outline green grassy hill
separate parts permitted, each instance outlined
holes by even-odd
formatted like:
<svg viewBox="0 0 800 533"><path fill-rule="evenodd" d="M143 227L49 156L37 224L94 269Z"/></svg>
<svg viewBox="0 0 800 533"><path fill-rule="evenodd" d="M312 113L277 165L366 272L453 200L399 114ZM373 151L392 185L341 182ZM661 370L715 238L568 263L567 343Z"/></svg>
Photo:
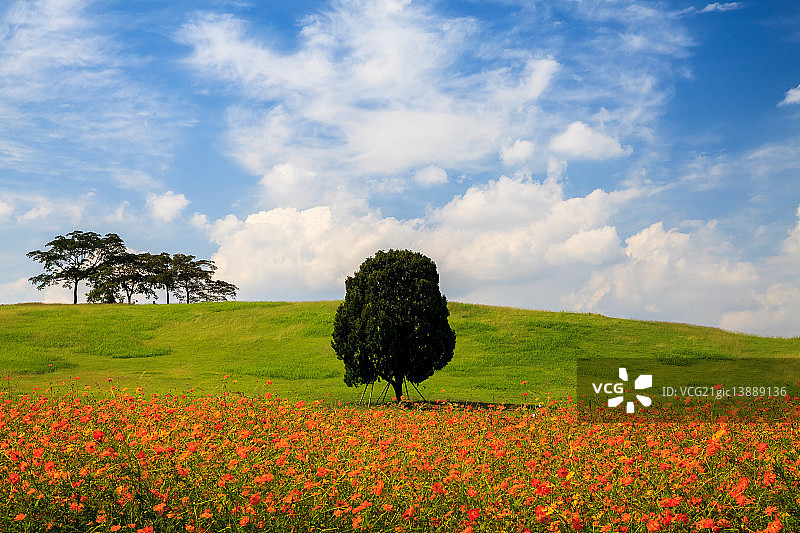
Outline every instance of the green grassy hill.
<svg viewBox="0 0 800 533"><path fill-rule="evenodd" d="M127 388L143 387L147 393L220 393L224 390L259 395L270 388L285 396L309 399L321 397L345 401L358 400L363 389L347 388L342 381L343 367L330 346L334 314L339 302L227 302L186 305L61 305L27 304L0 307L0 386L21 394L52 386L82 389L87 386ZM762 338L691 325L624 320L589 314L561 313L450 303L450 322L457 335L456 351L451 363L419 387L426 399L520 402L551 394L564 397L574 390L576 357L653 357L668 361L690 359L800 357L800 338L786 339ZM383 390L383 383L375 385L375 398Z"/></svg>

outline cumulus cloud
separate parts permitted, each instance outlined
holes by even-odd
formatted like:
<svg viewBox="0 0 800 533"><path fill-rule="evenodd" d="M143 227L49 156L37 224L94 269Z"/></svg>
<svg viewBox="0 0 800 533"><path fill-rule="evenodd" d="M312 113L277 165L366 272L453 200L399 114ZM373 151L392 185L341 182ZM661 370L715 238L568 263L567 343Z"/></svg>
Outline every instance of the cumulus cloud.
<svg viewBox="0 0 800 533"><path fill-rule="evenodd" d="M719 324L722 328L733 331L781 337L800 337L800 331L797 324L797 318L800 314L800 290L797 286L779 283L770 285L765 292L756 294L754 298L756 304L755 309L729 312L723 315Z"/></svg>
<svg viewBox="0 0 800 533"><path fill-rule="evenodd" d="M169 222L176 218L180 213L190 202L183 194L174 192L170 190L160 195L152 194L149 195L146 202L152 216L155 221L164 223Z"/></svg>
<svg viewBox="0 0 800 533"><path fill-rule="evenodd" d="M550 143L550 148L554 151L568 157L579 159L590 159L601 160L630 154L632 150L631 146L623 148L617 140L602 133L594 131L585 123L578 121L572 123L564 132L554 137Z"/></svg>
<svg viewBox="0 0 800 533"><path fill-rule="evenodd" d="M783 100L778 105L787 105L800 103L800 84L798 86L787 91Z"/></svg>
<svg viewBox="0 0 800 533"><path fill-rule="evenodd" d="M313 294L317 297L330 298L340 297L345 277L355 271L363 260L380 248L388 246L399 248L411 246L415 222L381 218L375 211L357 214L345 212L327 206L318 206L302 210L291 208L278 208L253 214L241 220L231 215L214 223L211 232L212 239L220 245L213 257L220 277L233 281L249 294L269 299L296 299L298 295Z"/></svg>
<svg viewBox="0 0 800 533"><path fill-rule="evenodd" d="M41 301L41 296L37 290L30 283L25 276L14 281L0 284L0 304L12 304L22 302L28 302Z"/></svg>
<svg viewBox="0 0 800 533"><path fill-rule="evenodd" d="M583 231L574 234L562 242L556 243L549 246L544 257L549 264L558 265L565 265L576 262L586 262L594 264L599 264L607 262L621 255L621 242L615 228L610 226L605 226L601 228Z"/></svg>
<svg viewBox="0 0 800 533"><path fill-rule="evenodd" d="M414 173L413 180L418 184L424 187L428 187L441 184L447 183L448 180L446 171L440 167L434 165L430 165L421 169Z"/></svg>
<svg viewBox="0 0 800 533"><path fill-rule="evenodd" d="M597 310L619 316L659 318L666 320L680 317L684 322L707 323L709 317L720 316L732 307L749 304L747 288L755 288L759 279L755 265L730 258L727 244L715 231L716 223L695 224L688 232L674 228L665 230L662 222L657 222L626 239L625 260L595 272L582 288L564 297L562 302L575 310L584 311Z"/></svg>
<svg viewBox="0 0 800 533"><path fill-rule="evenodd" d="M588 275L591 269L622 254L619 238L614 228L607 223L613 212L640 193L628 191L603 192L599 190L581 198L564 198L562 186L554 180L539 182L524 176L502 177L487 184L472 187L442 207L430 211L424 218L402 220L382 216L380 211L359 206L318 206L305 209L278 208L253 214L242 220L232 215L209 224L211 237L220 247L214 258L222 278L231 280L250 294L268 299L292 297L341 297L344 278L353 272L364 259L379 249L412 248L428 254L436 261L451 297L467 296L479 286L504 280L526 278L540 271L543 281L568 266Z"/></svg>
<svg viewBox="0 0 800 533"><path fill-rule="evenodd" d="M517 139L514 143L509 146L503 148L500 153L502 161L505 165L510 166L524 162L530 158L534 154L535 146L532 142L522 139Z"/></svg>

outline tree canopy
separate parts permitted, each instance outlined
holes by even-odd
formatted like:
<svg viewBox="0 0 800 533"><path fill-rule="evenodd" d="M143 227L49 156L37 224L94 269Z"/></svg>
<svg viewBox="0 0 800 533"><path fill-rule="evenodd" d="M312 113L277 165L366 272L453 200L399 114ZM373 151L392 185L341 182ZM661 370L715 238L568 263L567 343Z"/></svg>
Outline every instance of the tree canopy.
<svg viewBox="0 0 800 533"><path fill-rule="evenodd" d="M455 334L448 322L447 300L439 289L439 279L435 263L425 255L407 250L380 251L364 261L356 273L345 280L346 296L335 315L332 345L337 357L345 363L345 382L349 387L370 384L381 378L392 386L397 400L401 399L403 382L407 380L416 386L442 368L452 359L455 345Z"/></svg>
<svg viewBox="0 0 800 533"><path fill-rule="evenodd" d="M195 258L195 256L177 253L171 256L167 251L156 255L148 253L134 253L127 250L121 238L115 234L108 234L104 237L92 232L73 231L65 236L60 235L47 244L48 249L29 252L27 256L44 264L45 273L29 278L40 290L47 286L60 283L73 289L73 303L77 303L78 284L83 281L90 285L86 301L109 303L126 301L131 304L134 295L139 294L154 300L158 298L157 289L164 289L167 304L171 293L183 302L189 303L203 301L223 301L236 296L237 286L224 281L212 279L216 268L213 261Z"/></svg>
<svg viewBox="0 0 800 533"><path fill-rule="evenodd" d="M69 233L65 236L59 235L45 245L49 249L32 251L25 255L36 261L43 263L44 273L29 279L40 290L49 285L55 285L61 283L64 288L73 288L73 303L77 303L79 282L89 280L105 262L115 255L123 253L125 249L122 239L118 235L111 233L107 234L103 237L93 232L83 232L77 230Z"/></svg>

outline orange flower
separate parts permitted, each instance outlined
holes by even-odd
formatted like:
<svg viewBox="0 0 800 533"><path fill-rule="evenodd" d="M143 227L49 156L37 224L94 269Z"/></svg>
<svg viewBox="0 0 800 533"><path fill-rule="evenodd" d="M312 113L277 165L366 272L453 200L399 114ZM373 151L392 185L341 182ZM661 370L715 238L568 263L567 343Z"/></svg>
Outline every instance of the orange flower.
<svg viewBox="0 0 800 533"><path fill-rule="evenodd" d="M472 486L470 486L467 491L467 495L472 498L476 497L478 494L474 487Z"/></svg>
<svg viewBox="0 0 800 533"><path fill-rule="evenodd" d="M113 533L114 533L120 530L123 527L120 525L113 525L110 527L110 531Z"/></svg>
<svg viewBox="0 0 800 533"><path fill-rule="evenodd" d="M714 520L710 518L704 518L702 519L696 523L697 528L700 529L709 528L713 528L715 524Z"/></svg>
<svg viewBox="0 0 800 533"><path fill-rule="evenodd" d="M25 519L27 515L22 513L16 515L14 519L16 521L21 521Z"/></svg>

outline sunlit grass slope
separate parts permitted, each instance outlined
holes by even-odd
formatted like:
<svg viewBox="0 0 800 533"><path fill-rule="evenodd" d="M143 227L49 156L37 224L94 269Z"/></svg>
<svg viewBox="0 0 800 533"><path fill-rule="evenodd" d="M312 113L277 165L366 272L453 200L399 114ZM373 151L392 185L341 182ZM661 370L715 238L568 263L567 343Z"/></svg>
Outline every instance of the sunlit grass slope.
<svg viewBox="0 0 800 533"><path fill-rule="evenodd" d="M339 302L320 302L234 302L182 305L55 305L33 304L0 306L0 385L16 392L29 392L35 387L73 387L81 390L88 385L132 389L139 386L152 393L215 394L227 391L261 395L268 387L290 397L319 398L347 401L357 400L363 391L343 385L343 367L330 346L334 314ZM451 363L419 387L426 399L521 402L548 394L564 396L573 392L577 357L655 357L663 359L800 356L800 339L761 338L690 325L615 319L597 315L546 312L450 303L450 322L457 335L456 351ZM374 398L383 390L382 382L375 385Z"/></svg>

